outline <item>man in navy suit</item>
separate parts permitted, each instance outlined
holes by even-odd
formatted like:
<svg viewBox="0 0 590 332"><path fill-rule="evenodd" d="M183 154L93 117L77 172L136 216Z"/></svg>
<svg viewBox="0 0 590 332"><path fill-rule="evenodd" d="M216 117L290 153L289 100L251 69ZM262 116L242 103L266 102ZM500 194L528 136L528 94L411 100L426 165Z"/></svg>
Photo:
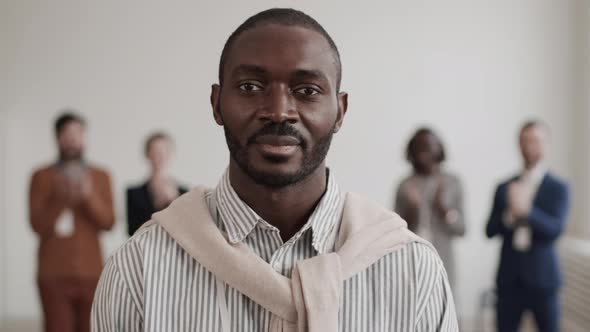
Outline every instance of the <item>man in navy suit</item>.
<svg viewBox="0 0 590 332"><path fill-rule="evenodd" d="M549 172L544 161L548 129L542 122L531 121L524 124L520 131L519 142L525 169L518 175L506 182L499 185L495 194L492 211L486 229L486 235L490 238L497 235L503 236L500 263L497 278L497 330L503 332L517 331L524 310L530 310L534 315L539 331L559 331L559 306L558 293L561 283L561 278L555 246L555 242L564 229L569 206L569 192L567 183Z"/></svg>

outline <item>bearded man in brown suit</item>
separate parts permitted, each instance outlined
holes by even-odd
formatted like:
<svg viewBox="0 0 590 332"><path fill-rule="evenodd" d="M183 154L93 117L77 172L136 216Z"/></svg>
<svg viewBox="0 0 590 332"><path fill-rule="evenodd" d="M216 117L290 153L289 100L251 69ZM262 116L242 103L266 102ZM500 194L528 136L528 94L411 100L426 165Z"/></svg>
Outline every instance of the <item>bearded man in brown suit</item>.
<svg viewBox="0 0 590 332"><path fill-rule="evenodd" d="M110 229L114 223L114 216L110 178L107 172L87 163L83 157L85 138L85 120L78 115L68 112L58 117L55 123L55 132L59 155L58 161L34 171L30 184L29 201L30 224L40 239L38 254L37 280L44 316L44 325L47 332L58 331L62 332L89 331L90 312L95 288L102 269L103 261L98 236L101 231Z"/></svg>

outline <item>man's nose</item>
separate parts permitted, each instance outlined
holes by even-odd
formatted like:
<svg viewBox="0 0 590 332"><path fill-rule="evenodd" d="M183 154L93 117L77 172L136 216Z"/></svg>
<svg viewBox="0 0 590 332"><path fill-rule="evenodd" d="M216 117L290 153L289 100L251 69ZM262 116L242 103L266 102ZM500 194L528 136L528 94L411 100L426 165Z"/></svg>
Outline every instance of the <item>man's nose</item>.
<svg viewBox="0 0 590 332"><path fill-rule="evenodd" d="M261 113L261 119L277 123L288 122L296 122L298 118L298 114L296 108L296 103L292 94L289 88L284 86L277 86L270 89L267 93L264 106Z"/></svg>

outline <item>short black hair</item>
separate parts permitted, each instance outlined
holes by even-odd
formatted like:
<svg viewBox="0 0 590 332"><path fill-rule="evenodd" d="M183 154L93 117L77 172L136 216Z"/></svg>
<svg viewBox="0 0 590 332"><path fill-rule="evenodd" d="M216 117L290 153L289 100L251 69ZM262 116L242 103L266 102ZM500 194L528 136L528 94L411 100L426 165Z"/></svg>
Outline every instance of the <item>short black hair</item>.
<svg viewBox="0 0 590 332"><path fill-rule="evenodd" d="M422 127L417 130L411 138L407 145L406 150L406 159L410 162L412 162L414 158L416 147L416 143L418 136L425 134L431 135L435 139L439 146L439 151L440 153L437 159L437 162L440 163L444 162L446 159L446 155L444 147L442 141L439 137L431 128L426 127Z"/></svg>
<svg viewBox="0 0 590 332"><path fill-rule="evenodd" d="M148 154L152 144L157 140L162 139L163 139L173 144L173 141L170 135L162 131L158 131L151 133L147 138L144 145L144 152L146 156Z"/></svg>
<svg viewBox="0 0 590 332"><path fill-rule="evenodd" d="M342 73L342 68L339 51L334 41L324 28L313 18L301 11L289 8L273 8L258 13L250 17L237 28L228 38L223 48L220 59L219 68L219 84L223 86L223 75L225 63L233 44L242 33L248 30L268 24L274 24L286 26L296 26L306 28L320 33L328 42L334 54L337 68L337 74L336 91L339 92Z"/></svg>
<svg viewBox="0 0 590 332"><path fill-rule="evenodd" d="M75 111L74 110L66 109L60 114L55 121L54 126L55 135L58 136L62 131L66 125L72 122L76 122L84 126L86 125L84 118Z"/></svg>

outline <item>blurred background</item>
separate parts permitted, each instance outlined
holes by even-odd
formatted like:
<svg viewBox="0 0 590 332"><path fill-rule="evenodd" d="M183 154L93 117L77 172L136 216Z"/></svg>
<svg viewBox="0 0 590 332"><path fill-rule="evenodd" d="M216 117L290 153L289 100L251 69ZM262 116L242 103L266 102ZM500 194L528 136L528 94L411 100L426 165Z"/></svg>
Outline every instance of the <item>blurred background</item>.
<svg viewBox="0 0 590 332"><path fill-rule="evenodd" d="M516 137L523 120L540 118L551 126L550 168L572 184L573 203L565 236L559 241L567 277L563 302L564 331L584 331L590 315L590 282L586 286L584 276L590 275L590 150L590 0L565 0L327 1L141 1L1 0L0 5L0 331L38 331L42 317L35 280L37 240L29 225L26 204L31 170L57 158L52 122L63 107L76 108L88 121L86 158L112 172L117 225L101 239L106 256L126 241L124 188L144 180L148 173L142 150L145 136L157 128L172 134L177 146L173 174L188 185L215 185L228 163L228 154L222 129L214 123L209 103L210 84L217 82L218 59L227 36L248 16L271 7L293 7L309 13L327 29L340 49L343 65L343 90L349 92L349 108L342 131L336 135L327 162L344 190L362 193L391 208L398 182L411 171L403 156L407 140L418 126L429 125L439 133L448 151L445 167L461 177L465 192L467 235L454 243L457 260L456 300L465 331L481 331L490 314L482 302L482 294L494 287L500 239L489 240L483 235L496 184L522 169Z"/></svg>

